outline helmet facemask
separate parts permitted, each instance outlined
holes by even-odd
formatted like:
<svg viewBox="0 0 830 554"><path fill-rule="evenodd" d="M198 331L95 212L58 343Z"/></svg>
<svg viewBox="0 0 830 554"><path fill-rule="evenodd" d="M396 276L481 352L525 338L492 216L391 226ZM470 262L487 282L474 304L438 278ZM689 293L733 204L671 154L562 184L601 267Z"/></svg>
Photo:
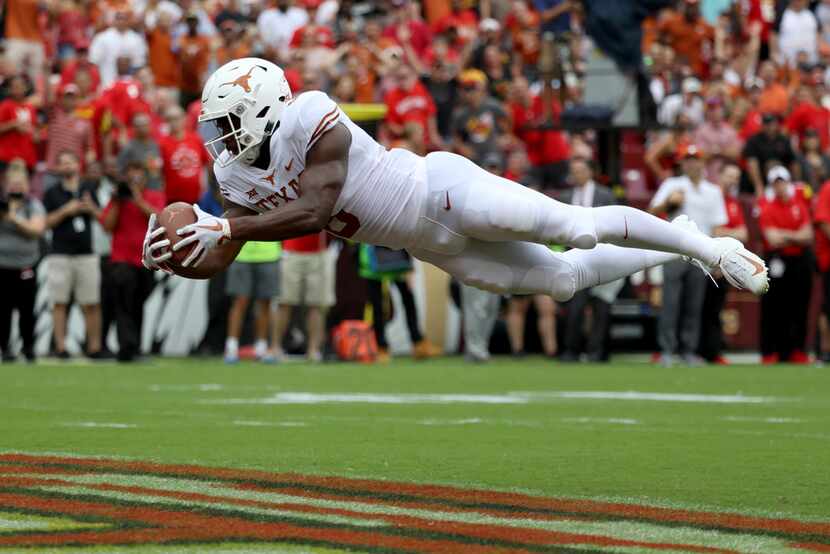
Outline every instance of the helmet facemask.
<svg viewBox="0 0 830 554"><path fill-rule="evenodd" d="M258 137L243 128L242 120L248 108L243 101L234 106L227 113L220 113L213 117L208 114L200 117L199 131L205 147L210 155L221 167L225 167L240 159L247 163L251 163L256 157L256 152L251 158L251 150L262 142L264 137Z"/></svg>

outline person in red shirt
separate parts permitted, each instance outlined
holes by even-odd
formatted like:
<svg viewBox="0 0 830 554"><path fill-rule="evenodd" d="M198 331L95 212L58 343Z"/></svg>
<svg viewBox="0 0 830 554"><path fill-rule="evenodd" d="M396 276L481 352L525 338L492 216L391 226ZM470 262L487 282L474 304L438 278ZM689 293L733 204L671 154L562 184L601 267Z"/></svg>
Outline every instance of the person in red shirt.
<svg viewBox="0 0 830 554"><path fill-rule="evenodd" d="M38 139L35 126L36 122L36 110L26 99L26 84L22 76L15 76L10 79L9 86L9 97L0 103L0 165L0 170L4 169L12 160L19 158L24 161L30 174L33 170L37 159L35 143Z"/></svg>
<svg viewBox="0 0 830 554"><path fill-rule="evenodd" d="M807 363L809 360L805 352L808 307L811 291L813 273L808 250L813 241L813 229L808 206L802 195L798 194L788 171L781 165L771 168L767 177L769 188L766 196L759 201L760 214L759 223L761 228L766 262L769 272L770 284L769 293L761 299L761 342L762 362L766 364L788 361L795 363Z"/></svg>
<svg viewBox="0 0 830 554"><path fill-rule="evenodd" d="M167 110L166 119L170 132L160 140L159 145L163 166L163 178L165 195L168 203L181 201L192 204L197 202L203 191L203 181L204 169L211 160L204 147L200 136L187 130L185 126L185 112L178 106L173 106Z"/></svg>
<svg viewBox="0 0 830 554"><path fill-rule="evenodd" d="M295 49L303 45L304 39L311 38L310 44L319 45L329 48L335 48L334 34L330 28L324 25L317 24L317 12L323 0L306 0L303 3L308 13L308 23L294 31L290 43L290 48Z"/></svg>
<svg viewBox="0 0 830 554"><path fill-rule="evenodd" d="M426 60L433 36L428 24L414 16L412 6L408 0L392 0L391 3L394 9L392 23L383 30L382 36L395 40L403 47L405 47L404 41L410 46L421 60Z"/></svg>
<svg viewBox="0 0 830 554"><path fill-rule="evenodd" d="M721 312L725 303L728 288L726 280L721 275L717 280L717 285L708 282L701 318L701 330L698 353L703 358L709 362L724 365L728 363L722 354L724 345L723 332L721 320ZM732 237L745 243L749 237L745 221L743 208L736 195L739 186L741 175L741 169L733 162L726 162L721 168L718 174L717 183L722 189L728 220L726 224L714 229L713 236L725 236Z"/></svg>
<svg viewBox="0 0 830 554"><path fill-rule="evenodd" d="M551 98L549 110L545 110L543 94L534 95L530 92L527 80L523 76L514 79L510 94L511 98L508 109L512 117L513 132L525 145L529 159L533 167L534 185L541 189L559 188L563 186L569 170L570 147L566 135L561 131L550 129L539 129L540 125L544 124L548 114L553 121L557 121L561 112L561 107L555 96Z"/></svg>
<svg viewBox="0 0 830 554"><path fill-rule="evenodd" d="M438 132L436 117L436 107L432 97L424 85L420 81L414 69L407 64L401 61L395 71L395 80L396 86L385 95L384 102L387 107L385 123L390 140L399 139L407 139L416 145L416 149L424 153L431 148L439 148L443 142Z"/></svg>
<svg viewBox="0 0 830 554"><path fill-rule="evenodd" d="M84 42L77 50L75 59L65 63L61 72L60 79L61 87L71 83L76 83L76 77L79 72L84 72L88 73L90 80L90 91L94 92L99 89L101 82L100 72L98 66L91 62L88 57L88 42Z"/></svg>
<svg viewBox="0 0 830 554"><path fill-rule="evenodd" d="M821 94L820 90L814 90L813 86L803 85L799 88L796 98L796 105L787 119L785 125L790 132L798 136L800 144L804 142L806 131L811 130L817 133L821 141L822 150L826 150L830 143L830 110L822 106L818 102L817 94Z"/></svg>
<svg viewBox="0 0 830 554"><path fill-rule="evenodd" d="M334 264L326 249L325 231L283 241L283 248L279 305L273 329L273 358L278 361L284 358L282 342L295 306L305 305L307 309L306 323L308 336L307 347L307 358L312 361L320 361L322 357L321 350L325 333L324 318L325 310L334 304L335 297Z"/></svg>
<svg viewBox="0 0 830 554"><path fill-rule="evenodd" d="M813 216L815 228L815 243L814 247L817 265L822 278L823 292L823 301L819 328L821 335L821 360L826 363L830 361L830 182L826 182L821 188L819 194L815 197L813 209Z"/></svg>
<svg viewBox="0 0 830 554"><path fill-rule="evenodd" d="M147 173L143 163L135 161L127 164L124 182L119 184L116 193L100 215L101 226L112 235L111 272L111 281L118 291L114 307L119 346L118 360L124 362L133 361L139 355L144 303L152 291L155 281L154 275L143 267L141 260L144 237L150 214L159 214L165 205L165 197L161 191L146 189Z"/></svg>

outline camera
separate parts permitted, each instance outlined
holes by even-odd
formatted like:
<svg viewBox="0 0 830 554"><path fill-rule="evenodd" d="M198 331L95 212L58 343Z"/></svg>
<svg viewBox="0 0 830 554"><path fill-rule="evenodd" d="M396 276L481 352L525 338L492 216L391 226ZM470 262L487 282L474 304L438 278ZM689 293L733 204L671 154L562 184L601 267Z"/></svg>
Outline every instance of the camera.
<svg viewBox="0 0 830 554"><path fill-rule="evenodd" d="M116 194L119 199L131 199L133 195L132 196L132 191L130 187L124 182L118 182Z"/></svg>
<svg viewBox="0 0 830 554"><path fill-rule="evenodd" d="M5 196L0 196L0 215L4 215L9 212L8 211L9 209L9 205L8 201Z"/></svg>

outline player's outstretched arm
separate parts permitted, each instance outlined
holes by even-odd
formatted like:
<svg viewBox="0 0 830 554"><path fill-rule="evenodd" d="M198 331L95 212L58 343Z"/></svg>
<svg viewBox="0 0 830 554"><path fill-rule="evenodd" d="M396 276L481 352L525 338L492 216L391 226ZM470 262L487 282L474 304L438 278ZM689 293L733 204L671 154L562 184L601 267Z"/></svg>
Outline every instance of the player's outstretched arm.
<svg viewBox="0 0 830 554"><path fill-rule="evenodd" d="M258 216L239 217L230 219L230 235L233 240L280 241L321 231L327 226L347 177L349 148L351 144L351 134L344 124L339 123L321 137L306 154L306 166L299 179L300 197L281 208Z"/></svg>

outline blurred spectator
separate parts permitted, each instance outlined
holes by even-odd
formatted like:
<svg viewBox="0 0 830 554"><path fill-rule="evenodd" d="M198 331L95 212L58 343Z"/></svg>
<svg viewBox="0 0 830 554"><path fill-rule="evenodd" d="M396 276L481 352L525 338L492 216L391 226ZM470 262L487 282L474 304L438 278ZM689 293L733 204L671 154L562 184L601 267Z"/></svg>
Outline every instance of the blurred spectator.
<svg viewBox="0 0 830 554"><path fill-rule="evenodd" d="M226 19L219 25L220 37L220 42L215 52L215 62L217 66L223 65L231 60L251 56L253 51L249 34L244 26L234 19Z"/></svg>
<svg viewBox="0 0 830 554"><path fill-rule="evenodd" d="M284 357L283 340L290 321L293 308L301 306L306 306L307 358L312 361L321 361L325 331L324 324L324 311L334 305L335 299L334 269L326 248L325 233L321 232L284 241L283 246L279 307L276 314L273 332L273 355L278 362Z"/></svg>
<svg viewBox="0 0 830 554"><path fill-rule="evenodd" d="M577 292L568 304L563 361L577 361L585 343L585 312L590 307L591 321L584 350L590 362L606 362L611 319L611 303L606 300L604 296L593 289L587 289ZM593 164L588 160L578 158L571 161L570 175L573 187L562 199L565 203L589 208L616 204L616 199L610 189L595 182ZM618 292L625 280L620 280L613 283Z"/></svg>
<svg viewBox="0 0 830 554"><path fill-rule="evenodd" d="M767 60L760 65L758 73L760 83L763 88L758 99L757 106L758 110L762 113L776 114L780 116L786 113L789 108L789 99L790 93L786 86L781 83L778 76L778 69L772 60Z"/></svg>
<svg viewBox="0 0 830 554"><path fill-rule="evenodd" d="M725 160L737 161L741 155L742 143L734 127L726 121L723 103L718 97L708 98L706 105L706 118L703 124L698 127L693 135L693 141L706 155L705 175L709 181L716 181Z"/></svg>
<svg viewBox="0 0 830 554"><path fill-rule="evenodd" d="M704 102L700 96L701 88L701 83L696 77L688 77L683 80L681 91L678 93L668 95L659 105L658 120L661 124L668 126L675 125L681 113L687 118L690 123L696 127L702 123L704 118Z"/></svg>
<svg viewBox="0 0 830 554"><path fill-rule="evenodd" d="M811 186L813 190L817 191L822 188L823 184L830 176L830 157L822 147L820 138L817 132L812 129L808 129L805 133L797 159L803 181Z"/></svg>
<svg viewBox="0 0 830 554"><path fill-rule="evenodd" d="M4 40L5 54L10 64L18 71L27 73L31 79L35 80L45 60L44 42L45 38L40 23L40 12L45 8L45 4L38 0L6 0L4 8Z"/></svg>
<svg viewBox="0 0 830 554"><path fill-rule="evenodd" d="M817 61L819 33L818 21L813 13L809 8L807 0L790 0L782 15L778 28L778 45L782 62L795 67L797 55L803 51L806 55L806 62L812 64Z"/></svg>
<svg viewBox="0 0 830 554"><path fill-rule="evenodd" d="M147 42L143 36L130 28L131 23L129 11L120 10L115 13L114 25L96 34L92 41L89 51L90 60L99 67L102 83L105 87L113 82L119 74L116 63L119 57L128 57L132 68L138 68L145 64L147 56Z"/></svg>
<svg viewBox="0 0 830 554"><path fill-rule="evenodd" d="M700 14L698 0L682 0L680 11L668 11L660 17L658 24L658 31L666 38L668 45L672 47L679 57L685 58L696 75L704 75L705 65L713 49L714 30Z"/></svg>
<svg viewBox="0 0 830 554"><path fill-rule="evenodd" d="M179 37L176 43L176 51L180 66L180 103L185 109L193 101L200 99L202 87L204 83L210 59L211 46L210 39L206 36L199 33L199 20L197 14L191 12L185 17L186 33Z"/></svg>
<svg viewBox="0 0 830 554"><path fill-rule="evenodd" d="M155 284L155 275L144 268L141 262L141 251L149 216L162 210L166 202L161 191L147 189L147 166L139 160L129 161L124 170L124 180L119 183L115 194L100 216L102 225L112 236L111 273L112 279L119 292L116 298L115 313L119 347L118 360L125 362L134 361L140 354L143 319L143 307Z"/></svg>
<svg viewBox="0 0 830 554"><path fill-rule="evenodd" d="M436 120L436 108L432 98L427 90L419 80L417 75L413 68L404 62L399 62L393 74L395 85L385 96L384 101L387 107L387 113L384 121L390 141L404 140L414 145L416 151L422 154L433 147L438 149L443 142L438 131Z"/></svg>
<svg viewBox="0 0 830 554"><path fill-rule="evenodd" d="M786 127L789 132L795 135L802 147L801 143L805 138L807 131L814 131L819 135L821 148L825 150L830 146L830 110L820 104L824 85L812 86L803 82L796 95L795 104L786 121Z"/></svg>
<svg viewBox="0 0 830 554"><path fill-rule="evenodd" d="M702 326L698 352L706 361L722 365L728 363L723 355L724 346L723 329L721 318L721 312L724 306L729 285L721 275L715 275L717 283L707 282L701 319ZM721 167L717 181L723 195L728 220L726 224L715 228L713 232L713 236L729 236L745 243L749 238L742 207L737 197L738 187L741 175L740 168L733 162L727 162Z"/></svg>
<svg viewBox="0 0 830 554"><path fill-rule="evenodd" d="M35 108L26 98L26 82L22 76L13 76L9 79L8 90L8 97L0 103L0 171L4 170L7 165L14 159L21 159L30 173L33 171L37 159L36 146L38 139L36 128L37 117Z"/></svg>
<svg viewBox="0 0 830 554"><path fill-rule="evenodd" d="M250 301L254 301L255 312L254 327L255 340L254 347L254 356L261 361L273 361L268 350L268 332L271 310L271 301L279 292L280 271L279 260L281 251L280 244L276 242L262 242L250 241L245 244L228 270L226 285L226 294L233 299L228 315L227 336L225 344L224 359L225 363L235 363L239 361L239 338Z"/></svg>
<svg viewBox="0 0 830 554"><path fill-rule="evenodd" d="M197 202L204 189L203 182L204 171L211 160L205 149L200 136L185 129L185 112L178 106L173 106L167 110L166 117L169 133L160 140L159 146L163 170L163 179L166 200L168 204L180 201L192 204Z"/></svg>
<svg viewBox="0 0 830 554"><path fill-rule="evenodd" d="M676 125L668 131L664 131L649 144L644 158L644 162L658 183L660 183L673 176L678 161L677 153L694 143L693 131L694 127L691 122L685 115L681 114L678 118Z"/></svg>
<svg viewBox="0 0 830 554"><path fill-rule="evenodd" d="M172 91L178 101L178 87L181 82L181 68L180 59L174 50L173 34L174 16L169 10L158 10L158 16L153 18L153 24L147 26L148 62L153 73L156 86Z"/></svg>
<svg viewBox="0 0 830 554"><path fill-rule="evenodd" d="M407 0L389 0L392 7L391 21L383 30L383 36L394 40L404 48L410 47L420 61L427 61L429 49L434 38L428 25L421 19L415 15L414 4Z"/></svg>
<svg viewBox="0 0 830 554"><path fill-rule="evenodd" d="M85 98L87 94L95 92L99 89L101 82L100 72L97 66L89 60L89 43L83 43L78 46L74 57L64 62L60 75L60 86L65 86L71 83L78 85L81 98ZM80 75L83 73L88 82L86 91L83 88Z"/></svg>
<svg viewBox="0 0 830 554"><path fill-rule="evenodd" d="M821 275L823 298L819 323L820 335L820 357L822 362L830 362L830 186L823 186L814 201L813 214L815 229L815 253L818 271Z"/></svg>
<svg viewBox="0 0 830 554"><path fill-rule="evenodd" d="M571 0L533 0L533 6L538 13L542 24L540 30L542 34L549 32L554 33L557 37L571 30L571 11L574 7L576 3Z"/></svg>
<svg viewBox="0 0 830 554"><path fill-rule="evenodd" d="M152 121L147 113L139 112L132 118L133 137L119 153L117 161L120 173L124 174L129 165L138 163L143 165L148 171L148 187L152 189L159 189L161 185L160 173L161 167L161 161L159 145L153 137Z"/></svg>
<svg viewBox="0 0 830 554"><path fill-rule="evenodd" d="M276 0L273 6L261 12L257 20L259 35L266 48L266 57L273 59L287 59L288 47L295 31L308 22L308 13L303 9L293 5L291 0Z"/></svg>
<svg viewBox="0 0 830 554"><path fill-rule="evenodd" d="M762 363L768 364L786 361L806 364L809 360L805 350L807 334L807 319L813 276L810 260L809 248L813 241L813 231L809 210L802 191L792 183L790 173L782 166L778 165L770 169L766 179L770 190L759 200L760 214L759 219L764 245L764 258L769 269L770 287L769 292L761 298L761 343Z"/></svg>
<svg viewBox="0 0 830 554"><path fill-rule="evenodd" d="M696 353L699 345L702 311L707 277L698 267L681 259L663 265L664 278L661 309L658 326L658 341L661 351L661 363L668 367L674 364L676 352L687 365L699 365L703 362ZM682 175L668 179L662 183L651 201L649 211L656 215L665 215L672 219L683 214L696 224L701 232L711 236L714 228L727 224L728 218L722 192L717 186L705 180L703 173L702 151L692 144L680 151L677 156L681 161Z"/></svg>
<svg viewBox="0 0 830 554"><path fill-rule="evenodd" d="M501 105L487 94L487 78L481 70L471 69L462 73L459 77L461 92L461 104L454 110L452 125L453 150L481 165L488 153L498 155L512 144L512 137L509 118Z"/></svg>
<svg viewBox="0 0 830 554"><path fill-rule="evenodd" d="M561 106L554 96L550 95L549 104L545 99L545 94L532 94L526 77L518 76L512 82L510 93L510 103L506 106L513 124L512 133L523 143L532 166L533 186L540 189L558 188L564 185L568 172L568 161L571 155L570 148L566 135L562 131L554 129L552 124L560 118Z"/></svg>
<svg viewBox="0 0 830 554"><path fill-rule="evenodd" d="M480 363L489 361L490 357L489 346L490 338L498 316L500 301L501 297L497 294L470 286L461 284L461 300L463 315L463 332L465 348L465 357L467 361Z"/></svg>
<svg viewBox="0 0 830 554"><path fill-rule="evenodd" d="M0 223L0 286L3 292L0 296L0 344L3 362L14 361L15 357L10 350L10 336L13 310L17 310L19 330L23 345L22 353L29 363L34 361L35 301L37 286L35 268L41 256L40 238L45 230L45 212L41 202L29 196L29 181L25 165L16 159L5 172L5 184L0 204L3 219Z"/></svg>
<svg viewBox="0 0 830 554"><path fill-rule="evenodd" d="M92 236L92 222L100 215L96 199L96 183L81 182L81 166L79 156L72 150L64 150L56 156L56 171L61 180L45 192L43 202L47 212L46 227L52 230L51 250L48 259L48 290L53 309L53 332L55 352L58 358L67 359L66 340L67 308L71 299L80 306L85 318L87 342L83 351L92 358L100 358L101 344L101 323L100 294L101 270L98 256L93 253Z"/></svg>
<svg viewBox="0 0 830 554"><path fill-rule="evenodd" d="M394 285L400 294L404 310L407 327L412 345L412 354L415 359L423 359L438 355L440 353L421 333L418 321L418 315L412 291L407 280L413 269L411 256L404 250L394 250L384 247L361 244L359 252L359 275L367 281L368 299L372 307L373 328L378 346L378 361L385 363L391 359L385 332L386 324L390 319L386 314L392 310L384 310L387 305L391 307L391 296L388 296L389 286Z"/></svg>
<svg viewBox="0 0 830 554"><path fill-rule="evenodd" d="M520 357L525 355L525 324L529 308L532 301L536 310L537 321L537 329L542 345L543 354L549 358L555 358L558 348L556 334L556 303L549 295L527 295L513 294L509 299L505 318L507 327L511 350L513 356Z"/></svg>
<svg viewBox="0 0 830 554"><path fill-rule="evenodd" d="M762 175L768 170L767 164L774 160L793 170L796 161L789 137L782 132L778 115L766 113L762 117L762 129L747 140L743 150L743 156L746 160L747 170L756 196L762 196L764 188Z"/></svg>
<svg viewBox="0 0 830 554"><path fill-rule="evenodd" d="M59 97L56 102L47 101L48 117L46 148L46 159L47 169L51 174L61 173L58 167L58 158L61 152L70 151L81 163L81 171L83 171L84 165L93 162L95 158L92 130L89 119L79 116L77 110L79 103L79 89L75 84L71 83L61 87L58 92Z"/></svg>

